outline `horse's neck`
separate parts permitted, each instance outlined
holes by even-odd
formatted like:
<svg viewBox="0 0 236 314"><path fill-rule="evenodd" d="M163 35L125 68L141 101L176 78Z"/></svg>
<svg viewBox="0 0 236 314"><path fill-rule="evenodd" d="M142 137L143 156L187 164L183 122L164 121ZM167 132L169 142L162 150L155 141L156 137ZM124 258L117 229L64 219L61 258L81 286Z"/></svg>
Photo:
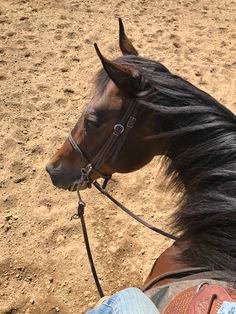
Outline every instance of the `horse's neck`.
<svg viewBox="0 0 236 314"><path fill-rule="evenodd" d="M188 265L184 263L180 260L181 255L186 248L186 244L184 244L180 241L177 241L171 246L162 253L159 257L154 264L152 269L149 275L144 284L146 284L158 276L169 272L173 272L190 267L192 265ZM169 278L161 280L157 283L157 286L165 284L170 282L174 280L172 279Z"/></svg>

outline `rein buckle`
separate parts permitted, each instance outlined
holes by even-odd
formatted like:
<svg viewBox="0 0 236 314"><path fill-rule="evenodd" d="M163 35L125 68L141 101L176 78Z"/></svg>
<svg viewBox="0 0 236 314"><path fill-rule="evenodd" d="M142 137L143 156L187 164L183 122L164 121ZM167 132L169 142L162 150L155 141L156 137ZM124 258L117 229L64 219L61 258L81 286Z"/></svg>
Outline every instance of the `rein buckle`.
<svg viewBox="0 0 236 314"><path fill-rule="evenodd" d="M77 210L77 214L76 214L78 218L81 218L82 217L84 213L84 209L86 204L82 201L80 199Z"/></svg>
<svg viewBox="0 0 236 314"><path fill-rule="evenodd" d="M84 214L84 209L86 205L85 202L82 201L80 197L77 209L77 213L73 214L70 219L71 222L74 219L80 219Z"/></svg>

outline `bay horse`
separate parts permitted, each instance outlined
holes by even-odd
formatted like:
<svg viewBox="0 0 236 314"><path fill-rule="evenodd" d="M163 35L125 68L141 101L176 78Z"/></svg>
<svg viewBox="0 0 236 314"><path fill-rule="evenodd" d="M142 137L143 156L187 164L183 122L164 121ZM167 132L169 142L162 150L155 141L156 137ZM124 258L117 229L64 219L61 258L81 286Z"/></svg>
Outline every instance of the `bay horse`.
<svg viewBox="0 0 236 314"><path fill-rule="evenodd" d="M145 283L146 287L168 284L187 274L182 269L203 269L221 274L221 280L232 283L236 281L236 118L233 113L208 94L177 75L172 74L165 66L157 62L141 57L125 33L122 21L119 18L120 32L119 44L123 55L112 62L104 57L95 43L95 48L103 66L96 76L95 91L91 100L82 113L78 121L62 146L51 159L46 168L55 186L72 191L86 189L98 178L109 179L115 172L126 173L135 171L143 167L158 155L164 156L166 175L171 178L175 190L184 192L178 209L173 217L173 229L180 238L157 259Z"/></svg>

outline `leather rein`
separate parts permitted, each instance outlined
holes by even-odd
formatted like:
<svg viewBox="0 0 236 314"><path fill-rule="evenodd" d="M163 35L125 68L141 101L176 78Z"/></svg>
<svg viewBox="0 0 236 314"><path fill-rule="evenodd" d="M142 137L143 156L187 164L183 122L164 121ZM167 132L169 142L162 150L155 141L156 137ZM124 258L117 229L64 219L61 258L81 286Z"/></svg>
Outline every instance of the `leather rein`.
<svg viewBox="0 0 236 314"><path fill-rule="evenodd" d="M107 192L106 186L111 177L111 176L105 174L100 171L100 167L110 158L116 158L116 157L122 148L125 141L131 129L134 127L137 117L139 106L134 100L127 110L119 123L114 125L113 132L95 156L91 161L89 159L73 138L72 131L69 131L68 140L74 150L79 154L85 165L81 170L81 176L79 180L75 182L71 189L75 186L78 186L77 192L79 200L78 204L77 213L71 217L71 219L80 218L82 227L85 244L90 265L98 292L101 298L104 296L96 271L92 256L88 237L84 217L84 209L86 205L82 200L79 190L79 187L91 187L92 185L115 204L133 218L148 228L164 236L173 240L177 240L178 238L148 223L132 212ZM91 171L97 172L104 180L103 184L99 184L96 180L92 180L90 176Z"/></svg>

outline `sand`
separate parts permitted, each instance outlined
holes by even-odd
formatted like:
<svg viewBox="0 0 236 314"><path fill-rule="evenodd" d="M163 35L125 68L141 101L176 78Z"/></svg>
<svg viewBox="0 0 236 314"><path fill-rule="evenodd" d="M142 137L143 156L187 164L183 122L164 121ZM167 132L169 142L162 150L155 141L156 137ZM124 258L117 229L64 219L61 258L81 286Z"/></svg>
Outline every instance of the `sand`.
<svg viewBox="0 0 236 314"><path fill-rule="evenodd" d="M118 17L122 17L128 33L141 55L162 62L173 72L185 78L209 93L236 113L235 92L235 2L223 0L157 1L136 0L132 1L114 0L103 1L49 0L0 0L0 115L1 119L0 140L0 240L0 313L66 313L80 313L96 304L98 297L87 260L79 221L70 221L70 217L75 213L77 201L76 194L54 188L44 169L46 162L65 139L68 131L75 123L90 97L93 77L101 65L92 45L96 41L105 55L110 58L119 57L118 40ZM116 208L94 190L88 190L82 194L87 203L86 216L91 244L101 283L107 295L125 287L141 285L156 258L171 242L144 228ZM159 159L155 158L151 163L140 171L127 175L115 175L109 189L117 198L151 223L167 229L171 214L174 210L176 197L168 193L159 164Z"/></svg>

